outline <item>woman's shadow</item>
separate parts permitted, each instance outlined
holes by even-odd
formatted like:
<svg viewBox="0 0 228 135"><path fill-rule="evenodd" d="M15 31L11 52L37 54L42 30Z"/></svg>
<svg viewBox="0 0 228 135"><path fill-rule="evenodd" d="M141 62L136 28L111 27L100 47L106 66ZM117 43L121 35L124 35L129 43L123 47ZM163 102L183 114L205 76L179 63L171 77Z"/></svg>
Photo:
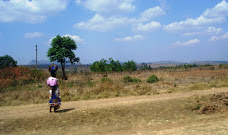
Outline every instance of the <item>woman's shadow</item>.
<svg viewBox="0 0 228 135"><path fill-rule="evenodd" d="M76 108L70 108L68 109L56 110L56 113L62 113L74 110Z"/></svg>

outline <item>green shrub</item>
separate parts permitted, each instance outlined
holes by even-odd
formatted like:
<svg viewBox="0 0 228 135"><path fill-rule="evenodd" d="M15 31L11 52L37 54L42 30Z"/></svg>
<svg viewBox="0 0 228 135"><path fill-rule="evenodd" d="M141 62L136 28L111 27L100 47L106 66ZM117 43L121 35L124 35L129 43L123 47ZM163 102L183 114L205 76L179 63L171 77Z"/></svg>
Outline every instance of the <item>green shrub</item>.
<svg viewBox="0 0 228 135"><path fill-rule="evenodd" d="M132 78L129 76L125 76L123 79L124 82L132 82Z"/></svg>
<svg viewBox="0 0 228 135"><path fill-rule="evenodd" d="M156 75L152 75L148 77L147 82L150 83L154 83L160 80L158 78Z"/></svg>
<svg viewBox="0 0 228 135"><path fill-rule="evenodd" d="M123 79L124 82L135 82L133 83L141 82L141 80L137 78L132 78L129 76L125 76Z"/></svg>

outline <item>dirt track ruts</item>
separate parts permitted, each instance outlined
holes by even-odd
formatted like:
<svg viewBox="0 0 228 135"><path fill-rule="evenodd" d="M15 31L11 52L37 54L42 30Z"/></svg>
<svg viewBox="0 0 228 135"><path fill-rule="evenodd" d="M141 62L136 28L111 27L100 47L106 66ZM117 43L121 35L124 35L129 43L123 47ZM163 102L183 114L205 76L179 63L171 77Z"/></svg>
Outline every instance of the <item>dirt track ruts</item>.
<svg viewBox="0 0 228 135"><path fill-rule="evenodd" d="M222 92L228 92L228 87L223 87L225 88L216 88L205 90L197 90L185 92L181 92L168 94L164 94L147 96L141 96L121 97L95 100L83 101L62 102L61 108L58 110L71 109L73 110L67 112L65 113L70 113L74 111L81 110L89 108L89 109L94 108L102 108L108 106L114 106L131 105L140 103L153 102L164 100L174 99L181 98L185 98L190 97L196 95L202 96L205 95L214 94ZM0 107L0 119L7 119L26 118L38 115L44 115L49 113L49 107L47 103L45 104L34 104L15 106L8 106Z"/></svg>

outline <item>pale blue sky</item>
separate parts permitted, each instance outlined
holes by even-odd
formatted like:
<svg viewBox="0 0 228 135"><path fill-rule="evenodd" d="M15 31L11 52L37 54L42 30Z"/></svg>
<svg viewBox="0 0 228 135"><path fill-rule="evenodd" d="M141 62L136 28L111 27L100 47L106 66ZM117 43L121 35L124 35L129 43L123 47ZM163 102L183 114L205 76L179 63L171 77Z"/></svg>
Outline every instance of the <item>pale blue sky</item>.
<svg viewBox="0 0 228 135"><path fill-rule="evenodd" d="M57 35L65 36L69 36L75 40L78 48L75 52L76 56L80 57L81 63L85 64L94 62L103 58L107 59L112 57L115 60L123 61L133 60L137 62L144 62L165 61L170 60L183 62L211 60L228 60L228 3L224 0L0 0L0 56L7 55L11 55L20 64L26 64L35 59L35 45L38 44L38 60L48 60L46 55L49 48L51 39Z"/></svg>

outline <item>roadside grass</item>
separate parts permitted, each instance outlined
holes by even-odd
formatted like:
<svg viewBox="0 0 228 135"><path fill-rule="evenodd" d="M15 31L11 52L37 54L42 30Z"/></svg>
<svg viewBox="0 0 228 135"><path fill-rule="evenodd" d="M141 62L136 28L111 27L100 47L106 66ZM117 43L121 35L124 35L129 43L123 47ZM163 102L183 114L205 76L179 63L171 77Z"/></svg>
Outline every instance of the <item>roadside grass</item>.
<svg viewBox="0 0 228 135"><path fill-rule="evenodd" d="M149 127L158 128L162 125L176 125L176 123L180 123L185 124L194 120L202 121L201 117L207 117L211 118L213 116L203 115L199 110L206 104L215 102L219 104L222 108L223 112L218 111L212 113L224 113L228 111L227 107L216 98L219 97L224 97L224 94L228 95L228 93L222 93L217 95L199 96L194 96L189 98L183 99L176 99L153 102L145 103L141 103L133 105L112 106L112 107L99 108L79 110L75 109L76 110L68 113L61 113L49 114L40 116L36 116L29 118L24 119L24 118L5 120L1 120L1 127L0 134L32 134L42 134L46 133L59 134L69 133L78 134L96 134L109 133L118 130L126 130L141 126L144 127Z"/></svg>
<svg viewBox="0 0 228 135"><path fill-rule="evenodd" d="M228 69L219 69L211 70L194 69L185 71L173 70L163 70L141 71L137 71L129 76L127 72L119 73L110 73L108 78L104 78L101 74L92 73L74 74L68 74L68 80L64 80L58 79L59 83L61 96L63 102L69 101L88 100L95 99L108 98L128 96L151 95L166 93L171 93L175 92L186 91L215 88L222 87L228 87ZM39 83L35 82L21 85L6 87L0 92L0 106L42 103L48 102L48 90L46 84L46 80L39 79ZM153 83L148 83L146 79L153 75L157 76L157 82ZM47 73L43 73L43 79L46 74L47 77ZM57 76L61 74L58 72ZM122 78L126 78L125 80Z"/></svg>
<svg viewBox="0 0 228 135"><path fill-rule="evenodd" d="M224 77L226 78L222 78L220 79L207 82L201 82L190 85L189 88L191 90L200 90L212 88L227 87L228 87L228 77Z"/></svg>

